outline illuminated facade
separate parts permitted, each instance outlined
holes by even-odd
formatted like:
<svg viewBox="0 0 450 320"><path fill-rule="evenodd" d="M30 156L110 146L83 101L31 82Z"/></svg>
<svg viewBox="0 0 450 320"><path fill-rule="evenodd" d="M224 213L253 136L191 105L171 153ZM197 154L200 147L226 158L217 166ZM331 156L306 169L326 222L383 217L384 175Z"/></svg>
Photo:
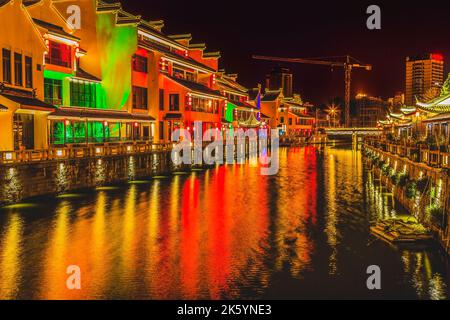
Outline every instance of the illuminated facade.
<svg viewBox="0 0 450 320"><path fill-rule="evenodd" d="M312 135L315 124L315 117L311 113L311 109L313 106L308 103L304 103L299 95L295 94L292 98L285 98L281 89L277 90L267 90L261 100L261 111L267 118L271 119L270 126L273 129L278 129L282 135L293 137L307 137Z"/></svg>
<svg viewBox="0 0 450 320"><path fill-rule="evenodd" d="M249 90L237 82L237 75L227 74L219 69L220 52L207 52L204 43L193 43L191 34L167 35L163 33L164 21L147 21L123 10L121 4L94 0L9 0L0 1L0 23L5 31L0 37L1 54L0 121L2 132L0 139L0 151L43 150L81 145L120 143L149 144L154 143L169 143L175 129L185 129L192 133L196 122L203 122L202 131L213 129L219 131L228 128L282 129L290 134L310 134L313 121L304 104L295 97L285 97L281 91L273 90L262 94L260 88ZM67 22L67 8L76 4L81 10L80 28L76 28ZM22 35L14 34L12 30L27 30Z"/></svg>
<svg viewBox="0 0 450 320"><path fill-rule="evenodd" d="M43 77L44 67L43 57L47 49L45 42L27 10L23 7L21 1L0 1L0 26L3 30L0 39L1 60L0 67L0 126L1 130L0 139L0 150L44 149L48 147L46 120L47 115L56 110L53 106L44 102L44 81ZM18 34L16 30L22 30Z"/></svg>
<svg viewBox="0 0 450 320"><path fill-rule="evenodd" d="M228 126L234 128L240 128L244 129L253 128L267 128L267 124L262 117L261 112L260 93L258 89L253 96L250 95L251 91L238 83L237 80L237 74L226 74L222 72L218 75L217 84L222 94L226 96L227 102L222 119L223 123L222 127L224 128Z"/></svg>
<svg viewBox="0 0 450 320"><path fill-rule="evenodd" d="M405 96L406 104L410 106L415 104L417 98L421 98L431 90L438 88L444 83L444 57L440 54L425 54L425 55L409 57L406 58L406 92Z"/></svg>

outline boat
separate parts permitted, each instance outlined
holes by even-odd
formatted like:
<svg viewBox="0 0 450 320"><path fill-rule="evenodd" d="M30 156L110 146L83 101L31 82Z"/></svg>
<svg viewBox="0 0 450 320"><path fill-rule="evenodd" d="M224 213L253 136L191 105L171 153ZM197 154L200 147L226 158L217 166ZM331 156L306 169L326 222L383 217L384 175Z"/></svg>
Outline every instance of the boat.
<svg viewBox="0 0 450 320"><path fill-rule="evenodd" d="M373 235L383 240L396 245L405 244L422 244L430 242L434 240L432 233L422 225L413 217L408 217L406 218L396 218L384 220L371 227L370 230Z"/></svg>

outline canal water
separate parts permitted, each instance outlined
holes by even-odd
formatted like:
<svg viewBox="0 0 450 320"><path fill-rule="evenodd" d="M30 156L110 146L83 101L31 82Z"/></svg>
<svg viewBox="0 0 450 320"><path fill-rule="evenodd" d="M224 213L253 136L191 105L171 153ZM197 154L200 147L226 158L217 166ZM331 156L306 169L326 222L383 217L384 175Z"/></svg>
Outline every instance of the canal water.
<svg viewBox="0 0 450 320"><path fill-rule="evenodd" d="M123 186L103 188L48 198L0 209L0 299L239 299L366 298L449 299L450 270L448 260L438 248L396 248L374 238L369 233L370 222L380 218L402 213L389 194L370 173L365 172L360 152L332 147L321 150L311 148L283 149L280 155L280 173L275 176L261 176L257 162L219 167L208 170L157 178L150 181L137 181ZM381 291L368 291L366 270L371 264L381 267ZM70 264L81 268L81 290L71 291L66 288L67 268Z"/></svg>

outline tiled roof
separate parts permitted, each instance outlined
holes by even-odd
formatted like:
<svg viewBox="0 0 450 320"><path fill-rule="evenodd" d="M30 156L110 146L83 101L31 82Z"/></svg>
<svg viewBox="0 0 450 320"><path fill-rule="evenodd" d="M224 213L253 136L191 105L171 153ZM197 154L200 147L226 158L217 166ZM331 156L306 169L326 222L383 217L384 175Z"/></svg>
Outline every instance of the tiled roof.
<svg viewBox="0 0 450 320"><path fill-rule="evenodd" d="M56 109L56 107L52 105L46 103L36 98L32 97L20 96L3 93L0 93L0 96L2 96L16 103L20 104L21 108L26 109L33 109L48 111L52 111Z"/></svg>
<svg viewBox="0 0 450 320"><path fill-rule="evenodd" d="M450 118L450 112L446 112L448 113L442 113L432 117L428 118L422 121L425 122L431 122L440 121L449 120Z"/></svg>
<svg viewBox="0 0 450 320"><path fill-rule="evenodd" d="M75 74L75 77L87 80L99 82L102 80L100 79L78 67L78 68Z"/></svg>
<svg viewBox="0 0 450 320"><path fill-rule="evenodd" d="M39 26L43 28L48 30L50 33L74 40L79 41L80 41L80 38L66 32L63 28L63 27L55 25L51 23L37 19L33 18L34 23Z"/></svg>
<svg viewBox="0 0 450 320"><path fill-rule="evenodd" d="M278 99L281 93L280 89L275 91L268 91L266 92L261 100L264 102L269 102L276 101L276 99Z"/></svg>
<svg viewBox="0 0 450 320"><path fill-rule="evenodd" d="M142 19L138 26L138 28L150 34L155 37L160 39L166 42L175 47L177 47L186 49L188 48L184 46L175 40L164 34L153 26L151 22L148 22Z"/></svg>
<svg viewBox="0 0 450 320"><path fill-rule="evenodd" d="M304 114L290 111L289 113L299 118L311 119L315 119L315 117L309 114Z"/></svg>
<svg viewBox="0 0 450 320"><path fill-rule="evenodd" d="M177 78L172 77L168 75L164 75L167 76L165 77L173 81L186 88L194 93L202 94L218 98L225 99L225 97L221 95L219 91L213 90L202 84Z"/></svg>
<svg viewBox="0 0 450 320"><path fill-rule="evenodd" d="M197 68L202 69L206 72L215 72L215 70L203 64L198 62L190 57L188 57L182 56L171 51L167 48L163 46L153 43L146 41L139 41L139 45L145 49L158 51L164 54L165 58L172 59L181 63L187 64L192 66L193 68Z"/></svg>
<svg viewBox="0 0 450 320"><path fill-rule="evenodd" d="M224 82L220 81L218 81L218 86L225 91L230 91L228 92L234 93L240 95L247 95L247 92L245 91L243 91L231 86Z"/></svg>

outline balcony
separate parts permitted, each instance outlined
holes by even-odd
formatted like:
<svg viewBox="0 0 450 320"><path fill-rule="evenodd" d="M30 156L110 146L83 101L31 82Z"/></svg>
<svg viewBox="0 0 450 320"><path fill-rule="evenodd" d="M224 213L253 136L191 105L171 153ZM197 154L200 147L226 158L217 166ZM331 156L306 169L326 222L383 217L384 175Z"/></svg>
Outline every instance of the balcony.
<svg viewBox="0 0 450 320"><path fill-rule="evenodd" d="M45 63L47 64L54 65L66 68L71 68L71 61L69 60L65 60L55 57L46 56L45 59Z"/></svg>

